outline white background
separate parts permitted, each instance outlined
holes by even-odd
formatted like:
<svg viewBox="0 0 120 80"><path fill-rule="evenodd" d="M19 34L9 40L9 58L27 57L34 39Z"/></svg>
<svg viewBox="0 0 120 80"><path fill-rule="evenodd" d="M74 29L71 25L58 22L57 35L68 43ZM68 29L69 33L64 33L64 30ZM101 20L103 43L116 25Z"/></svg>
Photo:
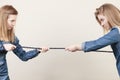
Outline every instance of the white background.
<svg viewBox="0 0 120 80"><path fill-rule="evenodd" d="M17 19L17 23L15 29L17 37L21 40L20 41L21 45L30 46L43 47L41 46L54 47L66 47L73 44L78 44L85 41L92 40L96 39L103 35L103 32L101 27L97 22L95 19L94 14L96 8L97 8L104 3L111 3L118 7L119 7L120 1L118 0L66 0L0 0L0 6L6 5L7 4L12 5L18 10L19 14ZM115 59L112 53L110 54L104 53L90 52L86 53L82 52L75 52L73 53L62 50L51 50L46 53L41 54L34 58L26 62L21 61L19 58L14 55L14 53L10 52L7 55L9 73L11 80L119 80L119 77L116 68ZM110 47L105 47L107 48L103 48L103 50L111 50Z"/></svg>

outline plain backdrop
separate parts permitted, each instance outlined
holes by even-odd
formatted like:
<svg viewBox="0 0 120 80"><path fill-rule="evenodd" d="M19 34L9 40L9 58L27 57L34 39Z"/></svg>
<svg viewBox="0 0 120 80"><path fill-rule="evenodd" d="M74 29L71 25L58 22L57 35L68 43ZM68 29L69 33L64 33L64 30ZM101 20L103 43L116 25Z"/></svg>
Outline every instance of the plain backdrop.
<svg viewBox="0 0 120 80"><path fill-rule="evenodd" d="M111 3L118 7L120 10L120 1L118 0L64 0L0 0L0 6L6 5L7 4L12 5L18 10L19 14L17 20L16 26L15 27L15 31L17 36L20 40L20 44L26 46L32 46L41 47L45 46L50 47L66 47L73 44L79 44L85 41L92 40L96 39L103 35L103 32L101 27L97 22L94 16L95 9L105 3ZM11 80L119 80L118 72L117 71L115 61L116 63L113 53L109 53L91 52L85 53L81 51L72 53L64 50L50 50L46 53L44 53L40 54L36 57L26 62L21 61L13 52L8 52L7 57L9 73ZM106 47L101 50L111 50L110 46ZM26 51L30 49L25 49Z"/></svg>

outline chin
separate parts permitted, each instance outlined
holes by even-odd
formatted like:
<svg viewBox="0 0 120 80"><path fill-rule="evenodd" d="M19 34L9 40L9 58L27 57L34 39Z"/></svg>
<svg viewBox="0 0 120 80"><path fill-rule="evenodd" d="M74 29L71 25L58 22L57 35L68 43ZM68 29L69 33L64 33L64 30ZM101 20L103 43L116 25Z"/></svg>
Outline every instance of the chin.
<svg viewBox="0 0 120 80"><path fill-rule="evenodd" d="M8 30L12 30L14 28L8 28Z"/></svg>

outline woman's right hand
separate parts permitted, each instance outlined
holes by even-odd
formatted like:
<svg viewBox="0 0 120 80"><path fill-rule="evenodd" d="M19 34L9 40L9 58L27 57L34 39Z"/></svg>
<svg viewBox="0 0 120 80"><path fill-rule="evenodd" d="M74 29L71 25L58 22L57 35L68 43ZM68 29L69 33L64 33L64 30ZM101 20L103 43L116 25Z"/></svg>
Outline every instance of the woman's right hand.
<svg viewBox="0 0 120 80"><path fill-rule="evenodd" d="M42 47L42 49L40 51L43 53L47 52L48 50L49 52L49 48L47 47Z"/></svg>
<svg viewBox="0 0 120 80"><path fill-rule="evenodd" d="M73 52L80 51L82 50L80 46L81 45L72 45L67 47L64 49L67 51Z"/></svg>
<svg viewBox="0 0 120 80"><path fill-rule="evenodd" d="M6 51L11 51L15 49L17 47L14 45L9 43L7 44L3 44L4 47Z"/></svg>

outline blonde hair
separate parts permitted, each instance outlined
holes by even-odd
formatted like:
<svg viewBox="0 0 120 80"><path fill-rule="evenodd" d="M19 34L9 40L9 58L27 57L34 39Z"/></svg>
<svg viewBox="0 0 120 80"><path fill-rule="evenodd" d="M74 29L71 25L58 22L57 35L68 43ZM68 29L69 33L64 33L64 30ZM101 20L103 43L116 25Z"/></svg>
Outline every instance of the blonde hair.
<svg viewBox="0 0 120 80"><path fill-rule="evenodd" d="M14 42L15 34L14 33L14 29L8 30L7 27L8 25L7 20L9 15L17 15L18 13L16 9L11 5L4 5L6 6L2 6L0 9L0 39L1 41Z"/></svg>
<svg viewBox="0 0 120 80"><path fill-rule="evenodd" d="M112 4L107 3L105 4L104 4L98 8L96 10L95 15L96 19L100 25L100 22L97 16L100 14L104 15L104 17L105 15L111 28L116 26L119 27L120 27L120 10ZM108 30L105 29L103 30L108 32Z"/></svg>

